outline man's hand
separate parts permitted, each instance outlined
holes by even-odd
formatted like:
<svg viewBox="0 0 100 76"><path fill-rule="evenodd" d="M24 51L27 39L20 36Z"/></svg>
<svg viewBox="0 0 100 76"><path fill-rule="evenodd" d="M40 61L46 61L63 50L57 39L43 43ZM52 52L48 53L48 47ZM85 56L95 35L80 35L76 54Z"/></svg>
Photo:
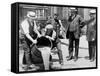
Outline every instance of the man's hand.
<svg viewBox="0 0 100 76"><path fill-rule="evenodd" d="M39 34L38 37L39 37L43 36Z"/></svg>
<svg viewBox="0 0 100 76"><path fill-rule="evenodd" d="M92 38L92 42L93 41L96 39Z"/></svg>
<svg viewBox="0 0 100 76"><path fill-rule="evenodd" d="M51 37L47 36L45 37L48 38L52 40L55 40Z"/></svg>
<svg viewBox="0 0 100 76"><path fill-rule="evenodd" d="M35 44L37 43L37 40L34 40L32 41L34 45Z"/></svg>

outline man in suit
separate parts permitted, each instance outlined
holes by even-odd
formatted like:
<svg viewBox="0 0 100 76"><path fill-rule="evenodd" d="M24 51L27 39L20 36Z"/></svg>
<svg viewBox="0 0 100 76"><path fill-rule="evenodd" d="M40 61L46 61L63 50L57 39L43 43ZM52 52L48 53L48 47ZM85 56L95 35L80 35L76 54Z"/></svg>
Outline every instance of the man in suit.
<svg viewBox="0 0 100 76"><path fill-rule="evenodd" d="M35 12L31 11L28 11L27 14L26 18L21 22L21 28L23 32L25 39L25 44L23 48L24 50L24 56L23 60L24 58L23 62L25 59L26 64L25 62L26 66L23 67L27 69L26 70L34 68L38 68L33 64L32 65L31 56L30 58L31 52L31 46L32 44L36 44L37 42L36 38L37 36L40 37L41 36L37 29L36 20L35 22L36 16Z"/></svg>
<svg viewBox="0 0 100 76"><path fill-rule="evenodd" d="M70 8L71 12L71 16L69 16L68 23L69 21L68 29L67 33L68 31L67 35L68 33L68 37L66 38L69 38L69 56L67 60L68 60L68 61L73 59L74 57L74 61L77 61L78 57L79 45L79 40L81 32L82 31L80 31L82 27L83 29L84 24L85 26L84 19L79 15L78 14L78 10L75 8ZM74 44L74 41L75 43L75 54L73 57L73 50L74 46L73 48Z"/></svg>
<svg viewBox="0 0 100 76"><path fill-rule="evenodd" d="M90 19L86 21L87 26L87 30L86 34L88 43L89 51L89 59L91 62L95 60L95 56L96 44L96 10L90 10Z"/></svg>

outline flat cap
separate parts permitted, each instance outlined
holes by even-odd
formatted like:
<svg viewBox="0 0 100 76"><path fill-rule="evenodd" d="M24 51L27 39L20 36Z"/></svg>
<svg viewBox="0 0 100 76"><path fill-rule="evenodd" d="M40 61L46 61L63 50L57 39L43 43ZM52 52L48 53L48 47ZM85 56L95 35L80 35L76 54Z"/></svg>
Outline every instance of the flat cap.
<svg viewBox="0 0 100 76"><path fill-rule="evenodd" d="M90 14L95 14L96 12L96 10L90 10Z"/></svg>
<svg viewBox="0 0 100 76"><path fill-rule="evenodd" d="M77 9L73 7L71 7L70 10L73 11L77 11Z"/></svg>
<svg viewBox="0 0 100 76"><path fill-rule="evenodd" d="M53 25L49 24L44 28L49 29L53 29Z"/></svg>

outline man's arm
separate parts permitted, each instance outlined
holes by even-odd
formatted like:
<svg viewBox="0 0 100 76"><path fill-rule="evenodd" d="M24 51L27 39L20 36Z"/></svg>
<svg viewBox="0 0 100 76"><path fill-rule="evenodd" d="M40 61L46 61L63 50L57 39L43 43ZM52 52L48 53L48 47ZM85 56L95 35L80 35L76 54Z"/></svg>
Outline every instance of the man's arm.
<svg viewBox="0 0 100 76"><path fill-rule="evenodd" d="M41 34L39 33L35 20L34 22L34 30L38 35L38 37L41 37Z"/></svg>
<svg viewBox="0 0 100 76"><path fill-rule="evenodd" d="M28 32L26 35L26 37L30 40L34 43L34 44L38 42L32 38Z"/></svg>
<svg viewBox="0 0 100 76"><path fill-rule="evenodd" d="M79 18L80 28L83 28L86 24L84 19L80 16Z"/></svg>
<svg viewBox="0 0 100 76"><path fill-rule="evenodd" d="M55 39L56 37L56 32L53 30L52 38Z"/></svg>
<svg viewBox="0 0 100 76"><path fill-rule="evenodd" d="M65 29L62 24L61 20L59 20L59 24L61 25L60 30L65 31Z"/></svg>

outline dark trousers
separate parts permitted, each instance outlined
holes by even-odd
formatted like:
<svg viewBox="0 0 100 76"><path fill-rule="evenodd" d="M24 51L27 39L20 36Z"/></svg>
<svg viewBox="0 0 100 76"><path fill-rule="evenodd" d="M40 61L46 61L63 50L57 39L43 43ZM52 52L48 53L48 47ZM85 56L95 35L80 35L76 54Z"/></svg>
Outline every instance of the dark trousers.
<svg viewBox="0 0 100 76"><path fill-rule="evenodd" d="M74 32L69 32L69 56L72 57L73 57L73 52L74 44L75 44L75 53L74 57L78 58L79 45L79 39L76 39L74 35ZM75 43L74 43L74 42L75 42Z"/></svg>
<svg viewBox="0 0 100 76"><path fill-rule="evenodd" d="M31 65L32 63L31 50L32 47L35 47L33 46L31 47L29 46L33 43L25 36L24 35L25 41L25 43L23 48L24 52L24 56L23 61L24 64ZM30 36L34 39L38 38L37 37L37 35L34 31L30 33Z"/></svg>
<svg viewBox="0 0 100 76"><path fill-rule="evenodd" d="M23 63L23 64L30 65L32 64L31 57L31 47L30 46L32 43L29 39L25 37L25 40L23 48L24 52Z"/></svg>
<svg viewBox="0 0 100 76"><path fill-rule="evenodd" d="M52 50L55 46L56 47L58 51L58 56L61 64L61 61L63 61L63 57L62 53L60 40L56 38L53 42L52 40L53 45Z"/></svg>
<svg viewBox="0 0 100 76"><path fill-rule="evenodd" d="M95 41L88 41L89 53L89 59L95 58L95 52L96 48Z"/></svg>

